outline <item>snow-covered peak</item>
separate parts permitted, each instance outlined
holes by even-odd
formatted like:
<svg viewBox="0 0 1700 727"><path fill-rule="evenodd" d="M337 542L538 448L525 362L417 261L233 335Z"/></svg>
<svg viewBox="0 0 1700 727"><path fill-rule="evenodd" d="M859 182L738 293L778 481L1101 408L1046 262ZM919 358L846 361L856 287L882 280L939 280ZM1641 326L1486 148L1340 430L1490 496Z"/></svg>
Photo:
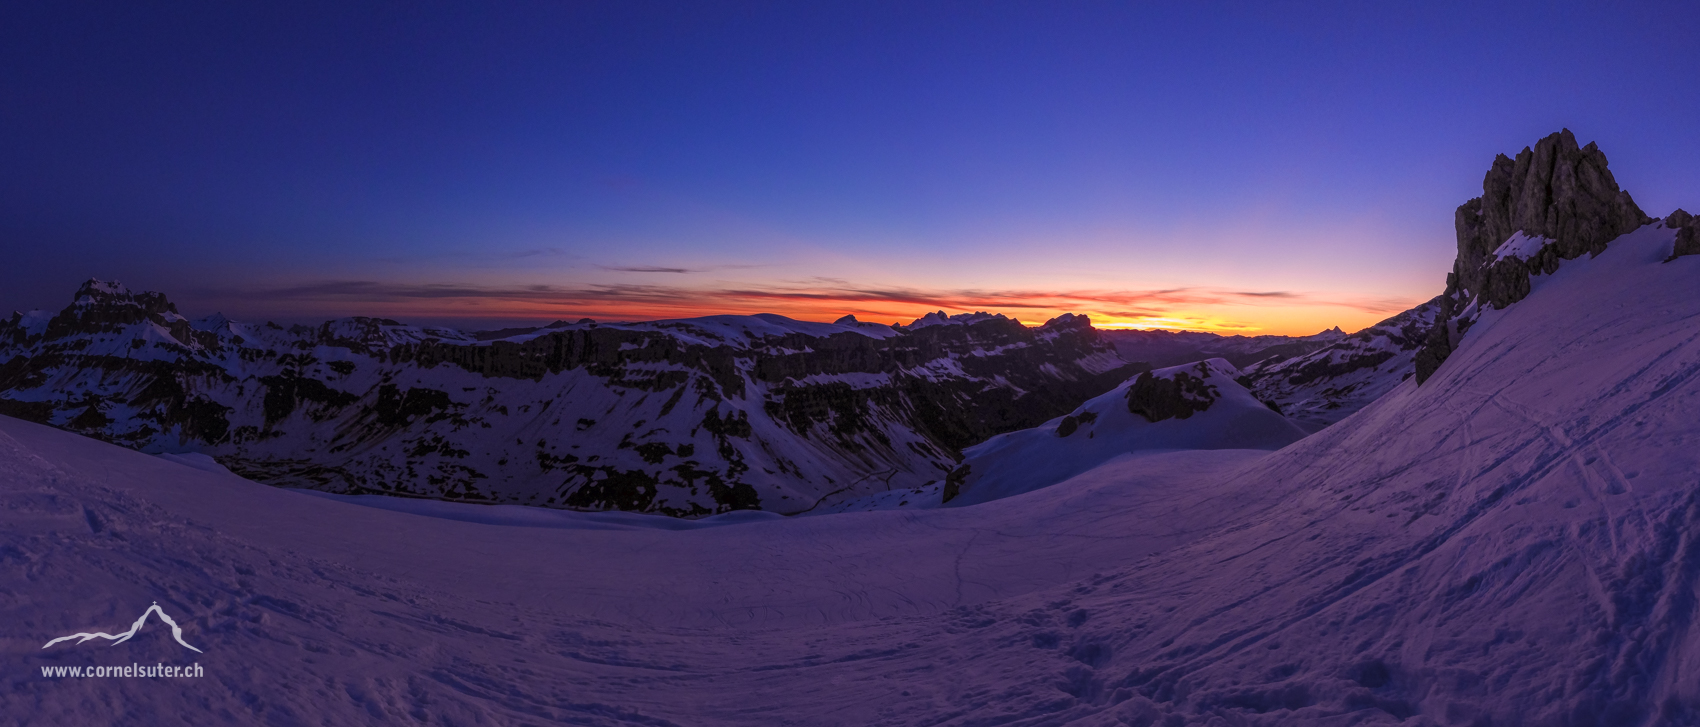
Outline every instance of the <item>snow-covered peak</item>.
<svg viewBox="0 0 1700 727"><path fill-rule="evenodd" d="M156 292L134 293L117 281L102 281L92 278L80 286L75 296L71 308L76 309L105 308L140 308L154 314L176 314L176 307L166 299L164 295Z"/></svg>
<svg viewBox="0 0 1700 727"><path fill-rule="evenodd" d="M14 314L14 319L18 327L26 336L33 337L42 335L52 317L51 313L38 309L33 309L27 312Z"/></svg>
<svg viewBox="0 0 1700 727"><path fill-rule="evenodd" d="M78 300L86 297L127 296L131 294L127 287L117 281L102 281L98 279L92 278L82 284L77 294Z"/></svg>

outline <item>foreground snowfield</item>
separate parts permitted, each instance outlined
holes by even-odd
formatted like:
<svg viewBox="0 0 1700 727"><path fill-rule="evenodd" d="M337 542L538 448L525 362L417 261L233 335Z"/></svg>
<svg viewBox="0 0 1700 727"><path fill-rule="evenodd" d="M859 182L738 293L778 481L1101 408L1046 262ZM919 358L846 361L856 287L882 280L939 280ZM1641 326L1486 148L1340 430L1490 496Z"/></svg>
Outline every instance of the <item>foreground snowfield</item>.
<svg viewBox="0 0 1700 727"><path fill-rule="evenodd" d="M1654 224L1535 280L1528 299L1482 316L1436 375L1419 388L1409 380L1355 416L1278 451L1205 450L1124 455L1054 486L969 507L765 520L686 530L570 521L496 524L382 509L257 485L14 420L0 419L0 607L7 660L0 719L48 724L249 722L253 723L906 724L1691 724L1700 722L1700 635L1692 628L1700 592L1700 292L1700 256L1664 263L1674 233ZM200 662L207 674L200 680L42 679L42 664ZM156 600L205 654L183 652L156 623L128 644L40 645L71 632L122 629Z"/></svg>

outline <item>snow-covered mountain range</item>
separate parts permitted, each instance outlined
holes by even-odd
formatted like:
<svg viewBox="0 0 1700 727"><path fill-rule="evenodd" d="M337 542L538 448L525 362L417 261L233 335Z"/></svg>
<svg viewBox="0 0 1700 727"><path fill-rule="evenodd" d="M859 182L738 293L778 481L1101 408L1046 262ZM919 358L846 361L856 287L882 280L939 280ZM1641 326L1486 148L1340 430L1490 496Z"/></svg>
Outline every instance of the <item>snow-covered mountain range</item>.
<svg viewBox="0 0 1700 727"><path fill-rule="evenodd" d="M1033 329L1000 315L935 313L900 328L844 318L833 324L803 322L772 315L728 316L629 324L563 323L491 337L370 318L339 319L315 327L241 323L217 316L190 322L159 293L132 293L119 284L90 280L59 313L29 312L0 323L0 412L77 431L150 452L203 451L243 475L269 483L327 490L698 516L735 509L805 512L827 499L941 481L964 448L994 434L1037 425L1116 385L1137 369L1121 359L1084 317L1065 316Z"/></svg>
<svg viewBox="0 0 1700 727"><path fill-rule="evenodd" d="M1426 338L1434 303L1353 335L1334 330L1302 338L1095 330L1085 316L1065 315L1033 329L1000 315L930 313L903 327L866 323L849 316L827 325L770 315L726 316L641 323L560 322L542 327L473 333L372 318L337 319L314 327L241 323L218 315L189 321L164 295L91 279L60 312L31 311L0 322L0 413L57 426L149 452L203 452L256 481L333 491L699 516L735 509L764 509L785 513L829 511L862 497L927 488L942 492L966 449L998 434L1035 427L1161 363L1219 357L1246 367L1240 383L1309 430L1321 427L1363 406L1413 371L1411 353Z"/></svg>
<svg viewBox="0 0 1700 727"><path fill-rule="evenodd" d="M19 668L0 674L0 716L29 723L267 724L458 723L919 725L923 724L1272 725L1700 725L1700 493L1700 329L1700 250L1687 251L1693 219L1675 214L1637 227L1526 279L1527 291L1443 315L1446 356L1334 425L1279 448L1284 421L1264 404L1251 449L1214 438L1251 431L1221 421L1260 413L1227 360L1150 372L1028 431L989 440L965 461L1007 450L1018 464L1049 456L1099 458L1089 444L1118 438L1123 452L1074 475L1030 471L1058 481L970 505L797 517L737 512L695 520L303 493L246 482L192 456L169 461L11 418L0 419L0 619L11 625L0 643ZM64 634L121 627L152 600L170 612L202 654L188 654L156 630L114 647L42 643ZM162 660L205 665L206 678L178 681L46 678L36 668ZM961 481L957 501L990 481Z"/></svg>

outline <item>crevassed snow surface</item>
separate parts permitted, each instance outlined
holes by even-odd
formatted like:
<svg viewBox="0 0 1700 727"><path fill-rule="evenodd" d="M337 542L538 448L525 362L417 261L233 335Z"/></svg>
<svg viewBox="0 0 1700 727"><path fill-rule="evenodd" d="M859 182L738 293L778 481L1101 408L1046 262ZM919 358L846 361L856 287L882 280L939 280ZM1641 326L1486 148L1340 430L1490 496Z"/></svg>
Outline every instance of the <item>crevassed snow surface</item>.
<svg viewBox="0 0 1700 727"><path fill-rule="evenodd" d="M0 719L45 724L514 724L1111 724L1344 725L1695 724L1700 718L1700 631L1693 630L1700 577L1700 327L1700 256L1668 262L1672 233L1647 227L1535 281L1528 299L1483 316L1436 375L1419 388L1410 380L1354 416L1279 451L1207 450L1126 454L1051 487L971 507L794 518L682 531L516 527L394 512L261 486L0 417L0 615L9 663L0 692ZM41 665L201 663L201 680L43 679ZM186 653L155 623L127 643L41 646L57 636L123 627L156 600L204 654Z"/></svg>

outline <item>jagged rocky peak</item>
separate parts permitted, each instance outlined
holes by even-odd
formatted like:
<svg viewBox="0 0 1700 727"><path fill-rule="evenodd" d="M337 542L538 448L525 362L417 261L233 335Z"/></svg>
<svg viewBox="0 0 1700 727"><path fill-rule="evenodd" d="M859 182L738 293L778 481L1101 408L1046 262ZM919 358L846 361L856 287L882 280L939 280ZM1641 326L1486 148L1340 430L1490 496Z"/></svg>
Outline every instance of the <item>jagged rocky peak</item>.
<svg viewBox="0 0 1700 727"><path fill-rule="evenodd" d="M119 281L102 281L91 277L80 286L73 300L71 308L139 308L150 313L179 315L176 306L161 293L151 292L133 293Z"/></svg>
<svg viewBox="0 0 1700 727"><path fill-rule="evenodd" d="M1455 216L1458 254L1444 294L1439 318L1415 363L1419 385L1433 375L1483 308L1505 308L1529 295L1532 275L1555 273L1562 261L1602 252L1610 241L1655 220L1644 213L1610 173L1605 155L1593 142L1580 148L1571 132L1565 128L1524 149L1513 159L1498 154L1483 181L1483 195L1458 207Z"/></svg>
<svg viewBox="0 0 1700 727"><path fill-rule="evenodd" d="M1614 180L1604 154L1593 142L1581 148L1567 128L1523 149L1514 160L1498 154L1483 181L1483 196L1459 206L1455 218L1459 254L1455 266L1454 287L1501 309L1528 294L1527 275L1534 270L1551 274L1561 260L1573 259L1585 253L1599 254L1609 241L1652 221Z"/></svg>

